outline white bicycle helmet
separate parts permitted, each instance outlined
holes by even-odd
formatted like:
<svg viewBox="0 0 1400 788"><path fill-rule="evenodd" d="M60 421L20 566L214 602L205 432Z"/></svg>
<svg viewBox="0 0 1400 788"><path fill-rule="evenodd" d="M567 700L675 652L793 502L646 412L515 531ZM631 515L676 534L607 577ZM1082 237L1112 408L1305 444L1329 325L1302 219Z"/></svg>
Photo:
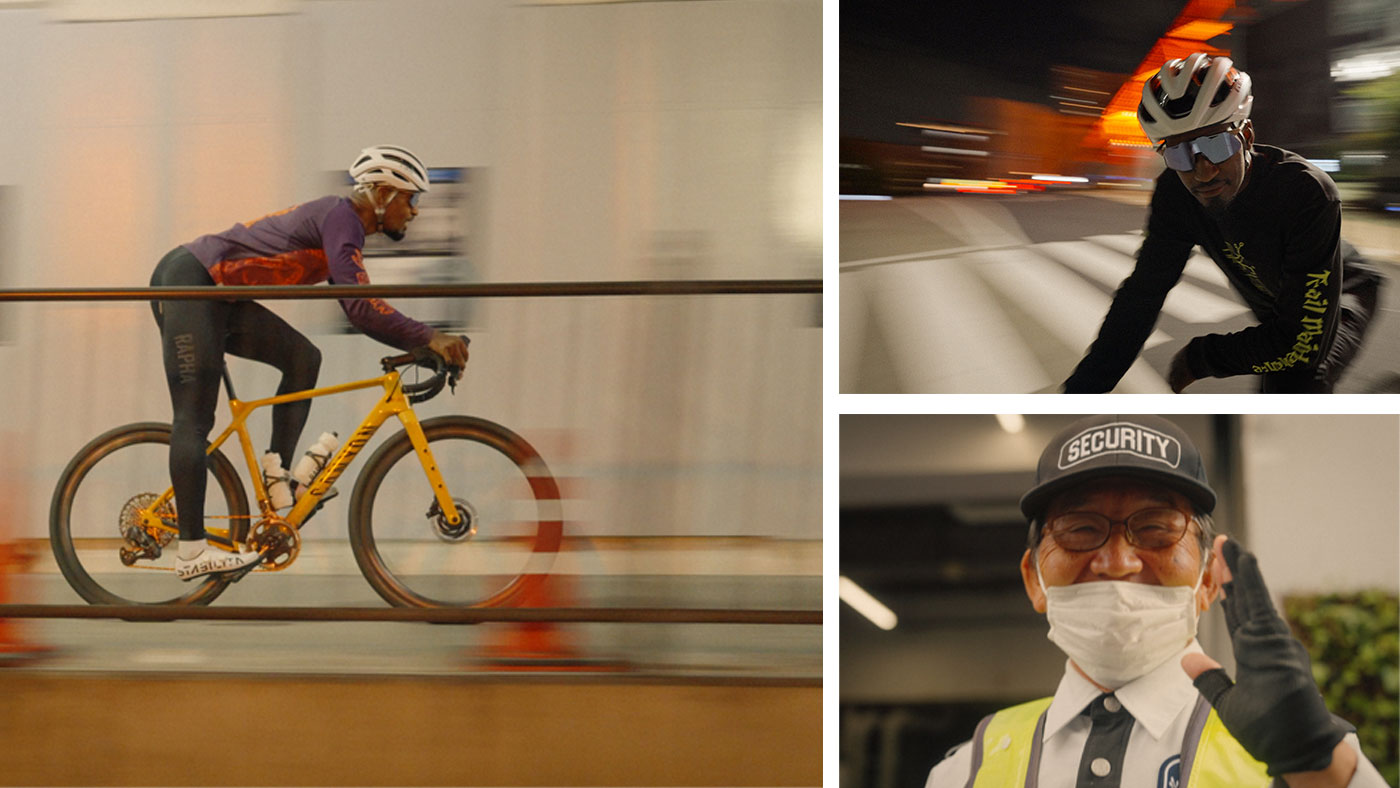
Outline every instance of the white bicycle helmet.
<svg viewBox="0 0 1400 788"><path fill-rule="evenodd" d="M416 156L404 148L390 145L376 145L363 150L349 169L349 173L357 185L361 186L384 183L406 191L425 192L429 191L429 179L428 170Z"/></svg>
<svg viewBox="0 0 1400 788"><path fill-rule="evenodd" d="M1252 107L1251 80L1248 74L1235 68L1231 59L1224 56L1211 57L1203 53L1193 53L1186 58L1169 60L1144 86L1137 116L1142 129L1154 146L1167 137L1228 121L1238 122L1248 118Z"/></svg>

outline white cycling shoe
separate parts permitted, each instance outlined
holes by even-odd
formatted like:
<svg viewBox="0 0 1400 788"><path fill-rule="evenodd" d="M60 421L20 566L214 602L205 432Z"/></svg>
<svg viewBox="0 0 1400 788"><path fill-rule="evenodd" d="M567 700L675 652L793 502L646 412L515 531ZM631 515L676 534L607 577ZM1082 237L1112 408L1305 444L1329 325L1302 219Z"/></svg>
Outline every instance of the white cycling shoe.
<svg viewBox="0 0 1400 788"><path fill-rule="evenodd" d="M262 554L254 552L229 552L211 548L202 551L195 557L187 559L177 557L175 569L177 575L181 580L188 581L207 575L219 575L252 568L262 561Z"/></svg>

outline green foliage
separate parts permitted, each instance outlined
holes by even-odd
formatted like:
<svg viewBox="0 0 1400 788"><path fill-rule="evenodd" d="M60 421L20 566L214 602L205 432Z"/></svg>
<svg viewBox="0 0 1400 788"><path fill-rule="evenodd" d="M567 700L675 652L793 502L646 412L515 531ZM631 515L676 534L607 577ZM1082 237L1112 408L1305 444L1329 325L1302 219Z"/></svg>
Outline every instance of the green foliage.
<svg viewBox="0 0 1400 788"><path fill-rule="evenodd" d="M1347 96L1362 100L1366 103L1368 115L1372 117L1371 130L1353 135L1351 143L1375 147L1389 152L1400 151L1400 71L1389 76L1362 83L1344 91Z"/></svg>
<svg viewBox="0 0 1400 788"><path fill-rule="evenodd" d="M1356 726L1363 750L1391 786L1400 780L1400 604L1396 595L1375 591L1357 593L1291 597L1284 599L1284 615L1312 659L1312 671L1330 711Z"/></svg>

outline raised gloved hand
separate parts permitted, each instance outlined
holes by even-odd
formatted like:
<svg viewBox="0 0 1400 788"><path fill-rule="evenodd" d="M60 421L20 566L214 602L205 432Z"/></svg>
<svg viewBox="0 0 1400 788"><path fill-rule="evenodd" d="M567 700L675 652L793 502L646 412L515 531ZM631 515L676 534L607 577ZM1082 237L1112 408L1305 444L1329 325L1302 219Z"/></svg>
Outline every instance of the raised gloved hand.
<svg viewBox="0 0 1400 788"><path fill-rule="evenodd" d="M1202 655L1190 655L1182 661L1198 690L1212 705L1228 730L1255 759L1265 763L1270 776L1325 769L1331 762L1334 749L1348 731L1348 726L1330 714L1312 676L1309 657L1302 644L1292 636L1287 624L1275 610L1254 556L1229 539L1219 548L1233 580L1224 583L1224 610L1237 664L1237 681L1232 681L1222 667ZM1215 666L1198 673L1193 667Z"/></svg>

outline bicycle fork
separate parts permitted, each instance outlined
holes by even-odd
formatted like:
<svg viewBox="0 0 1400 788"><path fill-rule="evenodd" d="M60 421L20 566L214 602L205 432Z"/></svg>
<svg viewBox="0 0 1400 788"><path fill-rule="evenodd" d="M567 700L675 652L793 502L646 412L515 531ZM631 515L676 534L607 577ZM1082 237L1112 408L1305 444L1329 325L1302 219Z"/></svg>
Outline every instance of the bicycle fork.
<svg viewBox="0 0 1400 788"><path fill-rule="evenodd" d="M396 371L383 377L386 394L373 409L353 435L347 439L318 475L308 486L307 492L293 507L285 519L298 529L349 465L389 418L397 417L412 445L433 491L435 502L446 522L453 527L459 526L463 519L459 513L429 447L427 438L408 400L398 384L399 377Z"/></svg>
<svg viewBox="0 0 1400 788"><path fill-rule="evenodd" d="M443 518L447 524L454 527L462 524L463 520L449 491L429 447L428 440L412 410L400 413L400 419L431 486L439 516Z"/></svg>

